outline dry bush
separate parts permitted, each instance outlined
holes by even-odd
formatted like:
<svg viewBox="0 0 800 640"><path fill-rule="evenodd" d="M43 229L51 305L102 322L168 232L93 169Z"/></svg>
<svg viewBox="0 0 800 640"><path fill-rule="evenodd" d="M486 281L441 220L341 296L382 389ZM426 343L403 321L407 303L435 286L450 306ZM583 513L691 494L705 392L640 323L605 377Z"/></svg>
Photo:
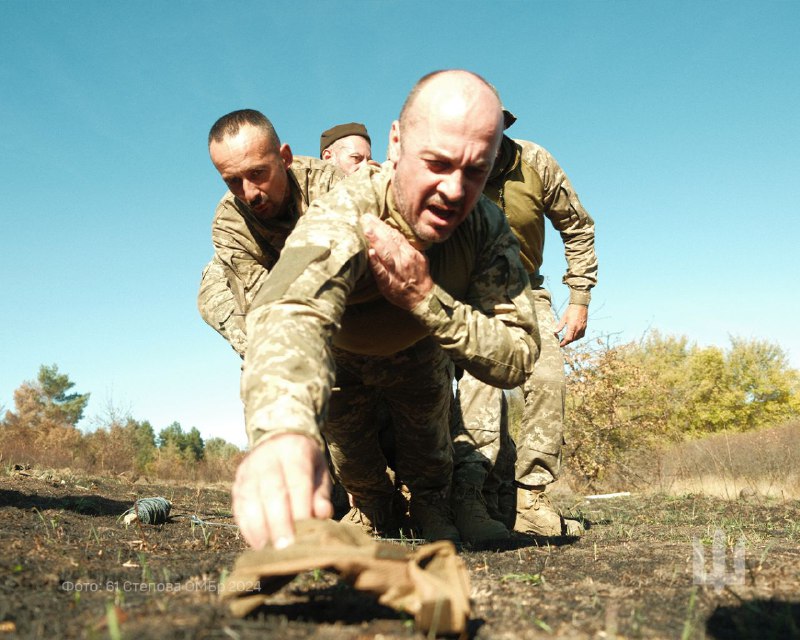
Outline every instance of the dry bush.
<svg viewBox="0 0 800 640"><path fill-rule="evenodd" d="M8 427L0 428L0 458L7 462L36 465L52 468L66 467L75 465L80 450L81 434L76 428L46 422L42 422L35 428L19 425Z"/></svg>
<svg viewBox="0 0 800 640"><path fill-rule="evenodd" d="M174 443L169 443L157 451L156 458L149 468L149 476L161 479L179 481L206 482L231 482L234 477L235 471L245 454L233 445L229 445L230 449L217 456L214 451L209 452L202 460L196 460L184 451L180 450Z"/></svg>
<svg viewBox="0 0 800 640"><path fill-rule="evenodd" d="M12 427L0 427L0 459L6 464L26 464L42 468L60 468L67 467L94 475L117 475L125 473L133 477L143 475L151 479L199 482L231 482L237 466L245 454L232 444L223 441L210 448L203 460L197 461L188 451L182 451L172 442L159 449L148 439L147 431L142 429L142 423L128 419L123 425L116 421L85 434L75 428L41 423L35 428L17 424Z"/></svg>
<svg viewBox="0 0 800 640"><path fill-rule="evenodd" d="M612 347L606 339L601 339L565 351L567 370L567 394L565 419L566 453L572 474L588 487L595 486L603 477L623 464L625 456L634 451L650 451L654 445L670 436L661 403L656 400L666 393L658 379L630 356L637 346L633 343Z"/></svg>
<svg viewBox="0 0 800 640"><path fill-rule="evenodd" d="M245 456L245 452L239 450L229 457L213 456L207 456L201 463L202 468L200 473L203 480L209 482L233 482L235 471Z"/></svg>

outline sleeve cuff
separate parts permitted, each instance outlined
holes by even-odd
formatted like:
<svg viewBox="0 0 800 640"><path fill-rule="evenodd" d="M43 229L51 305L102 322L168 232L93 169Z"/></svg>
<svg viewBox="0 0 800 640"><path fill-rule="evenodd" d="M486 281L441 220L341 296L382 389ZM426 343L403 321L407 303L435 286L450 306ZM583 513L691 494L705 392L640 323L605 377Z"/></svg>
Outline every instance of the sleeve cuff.
<svg viewBox="0 0 800 640"><path fill-rule="evenodd" d="M315 433L300 429L284 428L270 431L258 430L252 435L250 446L250 451L261 444L277 436L285 434L296 434L308 437L316 442L324 451L324 443L320 435Z"/></svg>
<svg viewBox="0 0 800 640"><path fill-rule="evenodd" d="M569 303L588 307L591 299L591 291L583 291L574 289L570 289Z"/></svg>

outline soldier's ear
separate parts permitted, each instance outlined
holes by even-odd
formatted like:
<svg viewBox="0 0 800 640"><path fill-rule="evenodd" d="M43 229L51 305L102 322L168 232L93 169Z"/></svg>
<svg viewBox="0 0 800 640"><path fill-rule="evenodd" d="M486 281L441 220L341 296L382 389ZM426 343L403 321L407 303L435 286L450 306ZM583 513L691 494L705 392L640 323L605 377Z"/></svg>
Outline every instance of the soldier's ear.
<svg viewBox="0 0 800 640"><path fill-rule="evenodd" d="M280 157L285 168L288 169L293 161L293 154L290 147L287 143L281 145L279 152Z"/></svg>
<svg viewBox="0 0 800 640"><path fill-rule="evenodd" d="M400 153L400 124L398 120L394 120L391 126L389 137L389 144L387 152L387 159L396 165L399 159Z"/></svg>
<svg viewBox="0 0 800 640"><path fill-rule="evenodd" d="M332 154L330 148L327 148L323 150L321 157L321 159L326 161L330 161Z"/></svg>

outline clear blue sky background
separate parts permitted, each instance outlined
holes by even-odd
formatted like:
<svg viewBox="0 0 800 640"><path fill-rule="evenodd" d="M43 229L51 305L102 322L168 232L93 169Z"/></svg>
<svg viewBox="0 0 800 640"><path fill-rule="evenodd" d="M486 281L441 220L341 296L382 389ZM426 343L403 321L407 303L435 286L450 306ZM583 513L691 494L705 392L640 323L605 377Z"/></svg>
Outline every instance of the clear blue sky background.
<svg viewBox="0 0 800 640"><path fill-rule="evenodd" d="M559 159L596 222L600 277L591 308L591 333L618 333L621 340L637 339L651 327L705 344L728 345L728 335L768 339L788 350L793 366L800 367L797 245L800 232L800 6L799 2L477 1L161 2L2 0L0 4L0 138L2 325L0 341L0 404L11 409L14 388L35 377L40 365L54 363L92 397L84 424L88 429L111 407L151 421L157 430L174 421L243 445L245 439L238 391L239 357L202 321L194 306L201 269L211 255L210 222L224 188L207 157L206 132L218 115L248 106L265 111L296 154L316 155L319 132L337 122L364 121L373 135L376 158L383 160L388 130L414 80L436 68L461 67L476 71L494 83L519 119L509 133L541 143ZM557 304L565 303L563 250L555 232L549 235L544 267Z"/></svg>

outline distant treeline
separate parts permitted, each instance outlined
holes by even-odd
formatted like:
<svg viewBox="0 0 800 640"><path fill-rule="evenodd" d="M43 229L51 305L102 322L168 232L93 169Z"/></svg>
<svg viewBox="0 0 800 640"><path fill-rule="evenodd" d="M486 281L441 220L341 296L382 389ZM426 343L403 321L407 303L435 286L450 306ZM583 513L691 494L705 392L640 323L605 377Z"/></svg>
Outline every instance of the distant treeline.
<svg viewBox="0 0 800 640"><path fill-rule="evenodd" d="M25 463L54 467L70 467L100 474L109 473L152 476L164 479L209 480L230 480L243 453L239 448L221 438L204 440L195 426L186 432L177 421L156 433L149 421L140 421L128 416L119 416L112 408L96 430L86 434L76 428L88 403L90 394L70 392L75 385L67 375L59 372L57 365L41 365L36 380L23 382L14 394L14 410L7 411L0 422L0 455L4 462Z"/></svg>
<svg viewBox="0 0 800 640"><path fill-rule="evenodd" d="M653 330L641 340L617 345L609 338L585 340L565 349L567 384L566 417L566 468L589 484L601 478L625 456L716 433L751 431L782 424L800 418L800 373L788 365L788 357L780 347L766 341L731 338L729 348L699 347L685 337L665 336ZM41 366L36 381L23 383L14 393L15 408L6 412L0 423L0 458L5 462L27 462L54 467L79 467L88 471L136 474L178 479L231 480L243 452L220 437L204 441L196 427L185 431L177 421L156 433L150 423L116 415L113 409L95 431L86 434L77 429L90 395L71 392L75 384L55 366ZM512 434L521 414L518 405L511 410Z"/></svg>

